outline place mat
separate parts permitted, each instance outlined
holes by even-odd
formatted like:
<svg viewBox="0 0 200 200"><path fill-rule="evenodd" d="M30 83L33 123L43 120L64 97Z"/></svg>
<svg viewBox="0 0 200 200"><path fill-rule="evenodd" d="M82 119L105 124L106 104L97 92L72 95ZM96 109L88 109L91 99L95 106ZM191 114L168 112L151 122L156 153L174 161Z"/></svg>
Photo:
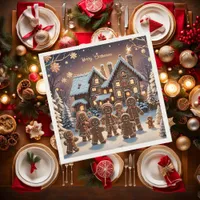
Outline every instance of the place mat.
<svg viewBox="0 0 200 200"><path fill-rule="evenodd" d="M140 180L143 184L144 185L148 188L153 189L153 186L152 186L146 182L142 176L141 168L140 165L146 153L148 153L156 149L158 149L162 148L162 149L167 151L170 152L173 157L177 160L178 166L178 172L181 176L182 172L182 169L180 160L177 154L170 148L166 146L162 145L158 145L150 147L142 152L137 161L137 173Z"/></svg>
<svg viewBox="0 0 200 200"><path fill-rule="evenodd" d="M49 153L52 157L55 163L56 167L55 169L56 169L54 173L53 178L47 183L43 186L42 185L41 190L45 189L51 185L55 182L58 176L59 170L59 165L57 159L55 155L51 150L51 149L44 145L39 143L30 143L32 144L28 144L20 148L16 154L13 160L12 169L12 183L16 175L15 174L15 166L16 160L19 154L19 153L28 148L33 147L38 147L42 148L48 152L46 153Z"/></svg>

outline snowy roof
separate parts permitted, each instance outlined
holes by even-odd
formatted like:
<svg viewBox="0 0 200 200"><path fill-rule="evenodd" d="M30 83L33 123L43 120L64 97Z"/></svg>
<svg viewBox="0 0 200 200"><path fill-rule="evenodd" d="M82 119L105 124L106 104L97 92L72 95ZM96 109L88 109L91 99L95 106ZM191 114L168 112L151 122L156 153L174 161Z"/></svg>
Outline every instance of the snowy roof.
<svg viewBox="0 0 200 200"><path fill-rule="evenodd" d="M84 104L85 105L89 103L84 99L77 99L79 100L75 100L72 104L72 107L74 107L79 104Z"/></svg>
<svg viewBox="0 0 200 200"><path fill-rule="evenodd" d="M103 95L98 95L95 101L103 101L109 98L110 98L111 94L101 94Z"/></svg>
<svg viewBox="0 0 200 200"><path fill-rule="evenodd" d="M118 59L118 60L114 67L113 68L112 72L109 77L108 80L107 80L102 84L102 88L104 88L108 87L113 78L116 71L120 65L120 63L122 63L129 69L134 73L137 75L140 80L146 80L144 76L132 66L123 58L120 55Z"/></svg>
<svg viewBox="0 0 200 200"><path fill-rule="evenodd" d="M102 74L102 73L98 71L94 66L91 71L88 73L77 76L73 78L72 87L70 92L70 96L73 96L83 94L87 94L89 90L89 82L92 77L93 74L95 73L104 80L106 80L106 79Z"/></svg>

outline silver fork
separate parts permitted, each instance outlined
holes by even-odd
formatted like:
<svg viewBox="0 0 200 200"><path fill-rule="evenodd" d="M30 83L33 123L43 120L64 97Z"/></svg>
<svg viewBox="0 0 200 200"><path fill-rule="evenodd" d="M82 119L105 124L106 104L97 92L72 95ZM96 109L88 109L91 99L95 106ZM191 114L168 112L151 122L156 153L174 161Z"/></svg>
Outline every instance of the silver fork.
<svg viewBox="0 0 200 200"><path fill-rule="evenodd" d="M127 187L127 177L128 163L128 158L125 158L125 166L124 164L125 172L125 187Z"/></svg>
<svg viewBox="0 0 200 200"><path fill-rule="evenodd" d="M71 177L70 185L73 185L73 167L74 163L69 163L69 165L71 168L70 172L71 170L71 176L70 179Z"/></svg>
<svg viewBox="0 0 200 200"><path fill-rule="evenodd" d="M69 164L65 164L66 171L65 169L66 172L65 177L65 182L67 185L68 181L68 168Z"/></svg>
<svg viewBox="0 0 200 200"><path fill-rule="evenodd" d="M60 164L62 173L62 186L65 186L65 179L64 174L65 176L65 170L62 164Z"/></svg>

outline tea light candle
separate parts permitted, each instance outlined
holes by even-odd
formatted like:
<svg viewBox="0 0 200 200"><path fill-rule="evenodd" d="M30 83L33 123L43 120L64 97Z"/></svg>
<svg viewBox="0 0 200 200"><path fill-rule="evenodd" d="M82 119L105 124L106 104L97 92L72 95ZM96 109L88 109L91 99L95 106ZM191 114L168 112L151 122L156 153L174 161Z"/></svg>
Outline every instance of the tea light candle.
<svg viewBox="0 0 200 200"><path fill-rule="evenodd" d="M161 72L159 76L161 84L162 83L166 83L168 80L168 74L165 72Z"/></svg>
<svg viewBox="0 0 200 200"><path fill-rule="evenodd" d="M38 66L34 64L32 64L31 66L30 64L29 71L32 72L38 72Z"/></svg>
<svg viewBox="0 0 200 200"><path fill-rule="evenodd" d="M0 99L1 103L6 105L10 103L10 98L7 94L3 94Z"/></svg>
<svg viewBox="0 0 200 200"><path fill-rule="evenodd" d="M166 84L165 83L164 90L167 96L172 97L176 97L180 92L180 86L178 82L177 84L177 82L173 80L169 80Z"/></svg>
<svg viewBox="0 0 200 200"><path fill-rule="evenodd" d="M44 95L46 94L46 89L44 79L39 79L41 80L37 81L36 85L36 89L39 94Z"/></svg>
<svg viewBox="0 0 200 200"><path fill-rule="evenodd" d="M187 91L190 90L195 86L196 82L193 76L189 75L184 75L186 76L182 76L179 80L180 81L178 81L181 86Z"/></svg>

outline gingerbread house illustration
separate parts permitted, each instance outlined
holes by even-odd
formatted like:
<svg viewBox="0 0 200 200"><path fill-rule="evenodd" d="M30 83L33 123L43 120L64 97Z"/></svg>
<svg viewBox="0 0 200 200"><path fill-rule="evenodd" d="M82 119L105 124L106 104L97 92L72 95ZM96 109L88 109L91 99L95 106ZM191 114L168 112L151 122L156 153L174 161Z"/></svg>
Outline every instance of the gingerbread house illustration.
<svg viewBox="0 0 200 200"><path fill-rule="evenodd" d="M91 107L100 107L103 103L107 102L114 103L118 101L123 102L130 96L140 97L139 96L141 92L140 89L140 81L145 81L144 76L138 71L134 68L131 54L126 55L126 60L121 56L119 55L118 59L113 68L112 63L106 63L109 70L110 74L108 78L103 75L99 70L94 67L92 69L89 73L84 74L77 76L73 78L72 87L70 92L70 96L74 97L74 101L72 105L76 111L81 110L85 110Z"/></svg>

